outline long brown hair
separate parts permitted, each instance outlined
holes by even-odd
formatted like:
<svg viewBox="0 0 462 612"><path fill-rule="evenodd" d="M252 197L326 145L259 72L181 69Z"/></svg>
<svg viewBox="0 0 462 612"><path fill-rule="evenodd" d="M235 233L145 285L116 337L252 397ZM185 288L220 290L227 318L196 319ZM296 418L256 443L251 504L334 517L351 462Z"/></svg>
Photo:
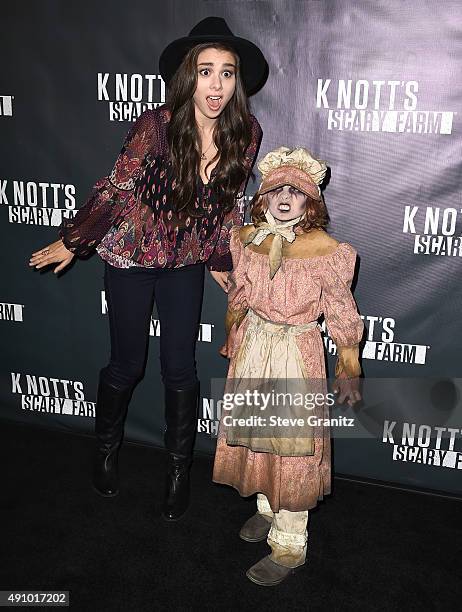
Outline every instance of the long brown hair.
<svg viewBox="0 0 462 612"><path fill-rule="evenodd" d="M318 200L306 195L306 212L305 217L298 222L295 227L299 227L306 233L315 228L325 228L329 222L328 210L321 195ZM268 208L268 194L266 193L261 196L257 190L250 203L250 213L252 222L255 226L262 222L266 222L265 212Z"/></svg>
<svg viewBox="0 0 462 612"><path fill-rule="evenodd" d="M193 97L196 89L198 76L197 61L200 52L207 48L214 48L232 53L236 63L236 82L234 94L218 118L214 131L213 139L218 151L214 158L208 162L206 168L220 156L211 186L220 196L220 202L224 212L228 212L233 208L237 191L247 175L244 153L251 140L251 120L247 97L240 74L240 58L233 48L221 43L203 43L195 46L189 50L169 83L165 105L171 113L167 134L169 149L176 185L171 195L174 211L186 210L189 215L198 216L194 204L196 196L196 183L200 168L200 137L196 122Z"/></svg>

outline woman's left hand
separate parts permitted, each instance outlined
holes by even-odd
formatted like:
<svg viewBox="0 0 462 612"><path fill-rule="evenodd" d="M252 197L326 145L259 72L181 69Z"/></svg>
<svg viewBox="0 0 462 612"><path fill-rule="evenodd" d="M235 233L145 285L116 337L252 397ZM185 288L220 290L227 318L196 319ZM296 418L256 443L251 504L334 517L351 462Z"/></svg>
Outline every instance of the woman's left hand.
<svg viewBox="0 0 462 612"><path fill-rule="evenodd" d="M222 272L218 271L210 271L211 275L214 279L227 294L228 290L228 278L230 273L226 271Z"/></svg>

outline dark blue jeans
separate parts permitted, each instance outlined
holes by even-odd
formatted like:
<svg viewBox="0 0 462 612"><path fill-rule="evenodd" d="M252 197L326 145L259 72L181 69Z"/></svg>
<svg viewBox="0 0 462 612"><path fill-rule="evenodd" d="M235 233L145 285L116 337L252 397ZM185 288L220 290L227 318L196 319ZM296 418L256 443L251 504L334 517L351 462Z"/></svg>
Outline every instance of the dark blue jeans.
<svg viewBox="0 0 462 612"><path fill-rule="evenodd" d="M195 347L199 331L204 285L204 264L200 263L172 269L135 267L127 268L117 268L105 262L104 282L110 327L111 349L110 361L101 374L106 382L119 389L133 388L143 376L146 362L151 314L155 300L160 323L160 356L162 381L166 387L183 390L192 388L197 382Z"/></svg>

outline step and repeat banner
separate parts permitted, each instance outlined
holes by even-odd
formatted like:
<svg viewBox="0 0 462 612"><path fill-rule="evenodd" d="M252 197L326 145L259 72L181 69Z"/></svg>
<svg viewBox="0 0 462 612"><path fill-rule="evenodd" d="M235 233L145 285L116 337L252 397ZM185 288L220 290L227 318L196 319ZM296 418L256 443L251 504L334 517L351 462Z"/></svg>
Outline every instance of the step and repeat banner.
<svg viewBox="0 0 462 612"><path fill-rule="evenodd" d="M156 0L73 2L19 1L2 8L0 107L0 219L2 240L0 418L85 433L93 432L98 371L109 362L109 327L100 256L77 260L61 275L28 267L31 253L58 239L57 229L64 216L72 216L85 202L93 183L110 172L129 128L140 113L165 102L165 85L158 72L158 57L168 42L185 35L205 16L223 16L235 34L257 42L269 62L269 77L263 89L251 98L251 108L264 130L259 156L278 146L305 146L329 164L329 179L323 194L331 217L329 232L339 240L352 243L359 255L353 290L366 329L361 351L365 378L377 382L361 410L344 409L342 414L355 417L356 433L334 439L334 466L336 473L457 494L461 494L462 434L460 341L462 337L461 311L462 202L461 197L462 7L459 2L402 1L218 0L160 2ZM213 453L222 404L211 393L211 380L226 376L227 361L217 353L224 339L225 294L207 273L206 291L197 349L198 372L202 388L196 449ZM134 391L126 426L126 439L161 447L164 424L159 355L160 323L153 310L146 375ZM332 374L337 349L322 325L328 365ZM256 180L248 184L245 205L257 188L260 177L255 166Z"/></svg>

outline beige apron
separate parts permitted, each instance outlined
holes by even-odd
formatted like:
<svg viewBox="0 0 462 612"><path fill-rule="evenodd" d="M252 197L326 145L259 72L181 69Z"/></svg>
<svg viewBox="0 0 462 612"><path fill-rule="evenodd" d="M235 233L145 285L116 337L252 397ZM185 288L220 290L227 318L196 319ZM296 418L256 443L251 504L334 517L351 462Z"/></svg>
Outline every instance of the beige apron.
<svg viewBox="0 0 462 612"><path fill-rule="evenodd" d="M296 336L319 327L317 321L312 321L306 324L296 325L272 322L261 317L250 308L245 319L248 324L242 343L235 357L234 378L227 380L226 392L231 394L242 393L248 388L268 391L273 384L272 379L278 391L290 393L292 398L309 392L313 389L312 381L309 381L301 354L295 340ZM305 456L314 454L313 426L306 424L302 427L277 428L277 434L266 437L268 430L250 423L245 427L225 426L227 444L245 446L256 452L266 452L284 456ZM314 412L302 407L288 408L286 404L279 414L281 418L294 417L306 418ZM233 407L228 414L238 417L244 417L251 414L247 406ZM274 415L278 408L274 403L269 410L261 411L260 415L268 423L270 414ZM259 379L253 385L251 379ZM291 433L285 438L284 431Z"/></svg>

